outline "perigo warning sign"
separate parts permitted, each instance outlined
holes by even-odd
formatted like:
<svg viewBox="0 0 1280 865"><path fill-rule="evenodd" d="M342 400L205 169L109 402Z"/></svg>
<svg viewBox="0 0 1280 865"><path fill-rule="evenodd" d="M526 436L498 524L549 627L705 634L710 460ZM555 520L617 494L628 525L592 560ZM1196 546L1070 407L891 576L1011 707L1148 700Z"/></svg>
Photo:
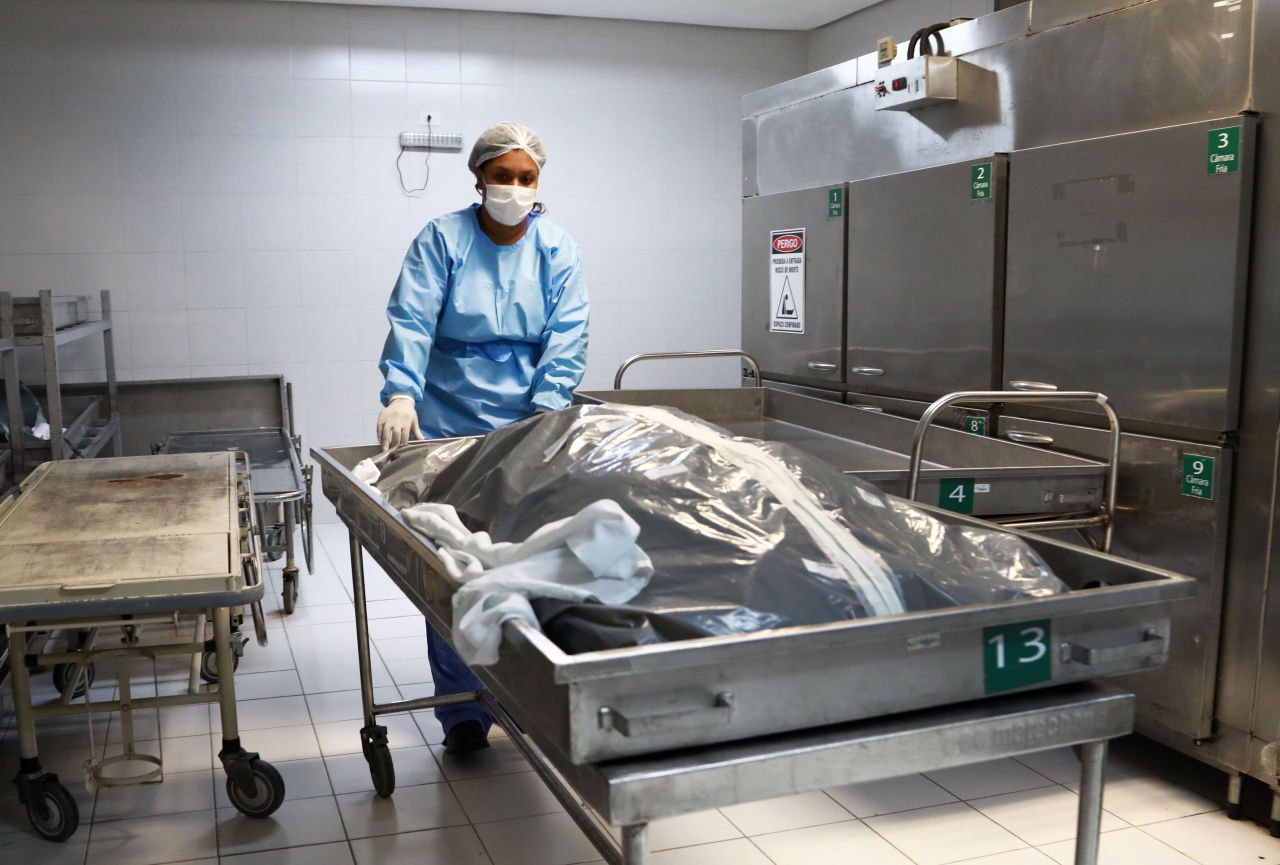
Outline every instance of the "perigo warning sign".
<svg viewBox="0 0 1280 865"><path fill-rule="evenodd" d="M805 228L770 231L770 298L771 310L769 332L804 334L805 330Z"/></svg>

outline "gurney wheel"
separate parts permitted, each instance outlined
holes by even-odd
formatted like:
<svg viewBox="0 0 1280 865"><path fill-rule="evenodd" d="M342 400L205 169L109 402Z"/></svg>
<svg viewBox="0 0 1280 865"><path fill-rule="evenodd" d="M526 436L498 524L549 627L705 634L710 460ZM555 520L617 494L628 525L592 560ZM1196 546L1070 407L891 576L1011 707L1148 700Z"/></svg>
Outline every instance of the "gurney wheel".
<svg viewBox="0 0 1280 865"><path fill-rule="evenodd" d="M79 817L77 804L67 789L58 781L46 781L39 784L34 793L27 796L26 809L31 823L36 832L47 840L61 842L71 837L78 827Z"/></svg>
<svg viewBox="0 0 1280 865"><path fill-rule="evenodd" d="M285 799L285 784L279 772L269 763L256 758L249 765L255 789L252 794L247 793L238 786L229 775L226 780L226 789L228 797L236 809L246 816L254 818L264 818L275 812Z"/></svg>
<svg viewBox="0 0 1280 865"><path fill-rule="evenodd" d="M285 614L291 614L294 610L298 593L298 575L296 570L292 572L285 570L283 577L283 589L282 594L283 610Z"/></svg>
<svg viewBox="0 0 1280 865"><path fill-rule="evenodd" d="M67 685L74 681L81 666L80 664L60 664L55 665L52 672L52 681L55 687L60 693L65 691ZM94 682L96 674L95 664L90 663L84 665L85 673L83 681L78 685L72 696L75 700L84 697L88 689Z"/></svg>
<svg viewBox="0 0 1280 865"><path fill-rule="evenodd" d="M202 653L200 668L200 676L203 681L209 684L217 684L218 680L217 659L215 651L206 651ZM238 669L240 658L240 654L233 654L233 668Z"/></svg>
<svg viewBox="0 0 1280 865"><path fill-rule="evenodd" d="M391 796L395 789L395 773L393 759L389 749L385 746L374 746L367 750L366 756L375 790L380 797L387 798Z"/></svg>

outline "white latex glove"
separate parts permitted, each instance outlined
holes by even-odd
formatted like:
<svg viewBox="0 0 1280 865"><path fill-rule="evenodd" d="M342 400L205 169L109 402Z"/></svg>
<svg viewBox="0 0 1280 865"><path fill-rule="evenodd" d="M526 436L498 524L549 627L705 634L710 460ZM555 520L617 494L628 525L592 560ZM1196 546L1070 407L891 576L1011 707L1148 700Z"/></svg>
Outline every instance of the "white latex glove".
<svg viewBox="0 0 1280 865"><path fill-rule="evenodd" d="M406 395L396 395L391 398L388 404L380 413L377 420L377 433L379 442L384 452L408 442L412 438L423 439L413 398Z"/></svg>

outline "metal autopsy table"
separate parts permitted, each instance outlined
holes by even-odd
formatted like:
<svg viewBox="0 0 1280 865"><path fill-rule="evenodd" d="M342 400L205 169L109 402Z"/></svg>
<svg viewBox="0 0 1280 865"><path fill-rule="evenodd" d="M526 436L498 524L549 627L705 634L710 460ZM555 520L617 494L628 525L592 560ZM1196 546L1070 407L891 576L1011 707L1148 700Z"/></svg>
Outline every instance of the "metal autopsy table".
<svg viewBox="0 0 1280 865"><path fill-rule="evenodd" d="M932 426L940 410L953 405L988 405L995 402L1073 401L1106 404L1105 396L1085 392L1045 393L969 391L945 396L921 421L770 388L620 390L621 372L636 361L659 357L744 356L738 351L639 355L625 363L611 391L578 391L575 402L670 406L712 423L736 435L792 445L890 493L1023 528L1068 529L1110 525L1114 513L1115 461L1101 462L955 429ZM1113 437L1118 448L1119 426L1113 424Z"/></svg>
<svg viewBox="0 0 1280 865"><path fill-rule="evenodd" d="M312 467L301 465L300 439L280 426L169 433L156 451L162 454L181 454L225 451L246 453L249 461L264 554L283 554L286 560L283 572L282 602L285 614L292 614L299 591L299 571L295 563L294 528L300 527L305 560L309 573L314 573Z"/></svg>
<svg viewBox="0 0 1280 865"><path fill-rule="evenodd" d="M26 663L16 662L10 669L21 762L16 781L20 798L38 834L58 842L73 835L79 818L76 802L57 777L40 767L34 721L40 717L85 715L95 710L121 712L123 752L94 761L85 781L93 787L158 781L163 777L160 757L136 752L132 714L141 709L218 702L223 730L220 757L228 776L227 792L236 808L249 816L266 817L283 802L284 784L275 768L240 746L235 703L232 609L251 604L260 644L267 640L261 611L262 573L249 474L243 455L224 453L48 462L25 479L18 497L0 504L0 621L6 624L8 657L21 660L29 651L30 639L53 630L89 631L89 646L100 629L121 629L123 646L41 655L44 661L73 665L77 671L56 704L34 707ZM193 666L188 693L144 698L131 696L128 659L190 654ZM70 702L91 663L104 657L117 660L118 700ZM156 645L139 645L141 628L170 623L178 611L199 611L191 640ZM212 650L219 672L217 691L200 691L196 677L200 657ZM149 768L129 776L103 772L105 767L140 763ZM213 623L212 647L205 640L206 610Z"/></svg>
<svg viewBox="0 0 1280 865"><path fill-rule="evenodd" d="M450 637L452 583L427 539L409 528L398 512L350 472L357 463L380 452L377 446L312 450L322 469L322 488L349 529L358 648L365 715L361 742L379 795L391 795L396 780L382 715L483 698L606 857L632 865L644 861L644 823L654 818L716 805L771 797L820 786L991 759L1021 746L1022 752L1121 735L1131 727L1131 703L1123 696L1125 721L1104 721L1102 710L1081 709L1082 725L1075 734L1060 726L1073 709L1054 700L1085 680L1161 665L1168 647L1168 604L1195 591L1187 578L1042 537L1022 535L1073 590L1062 595L596 652L568 656L534 627L509 623L498 664L475 669L488 691L380 704L373 700L362 554L366 549L444 638ZM1043 641L1046 676L1007 691L993 684L984 665L995 635L1005 632ZM883 753L884 763L833 780L822 760L804 757L815 742L835 755ZM923 743L966 710L987 718L958 735L969 745L940 756ZM557 779L562 776L609 821L624 826L623 852L618 851ZM410 458L459 441L439 440L402 447L393 458ZM1038 701L1041 714L1010 722L1004 710ZM1087 773L1101 779L1102 749L1087 749ZM1085 824L1079 863L1093 863L1090 822ZM951 522L977 522L970 517L923 506L933 517ZM894 746L919 751L919 761L897 758ZM660 772L671 772L670 783L650 784ZM1048 689L1011 697L1015 689ZM733 780L741 762L743 783Z"/></svg>

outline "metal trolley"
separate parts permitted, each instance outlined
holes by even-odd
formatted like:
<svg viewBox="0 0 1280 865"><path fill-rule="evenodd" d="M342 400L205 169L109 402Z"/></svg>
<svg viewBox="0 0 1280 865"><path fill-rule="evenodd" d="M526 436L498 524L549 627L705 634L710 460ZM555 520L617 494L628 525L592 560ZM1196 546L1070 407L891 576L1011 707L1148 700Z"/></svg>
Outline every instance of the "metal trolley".
<svg viewBox="0 0 1280 865"><path fill-rule="evenodd" d="M507 626L499 663L475 670L488 690L383 704L373 700L362 552L366 549L442 636L450 638L452 583L429 541L409 528L398 513L350 472L356 464L379 451L371 446L311 451L321 466L323 491L348 527L364 712L363 747L378 794L391 795L396 781L385 728L378 716L471 700L483 700L550 788L609 862L638 865L646 860L645 826L655 818L846 783L970 763L1064 745L1085 744L1077 864L1095 863L1105 741L1132 730L1132 697L1084 685L1085 680L1160 666L1167 658L1170 603L1195 593L1190 579L1043 537L1022 535L1074 590L1057 596L572 655L564 653L538 630L516 622ZM1040 635L1042 675L999 686L991 675L1005 663L992 655L993 638L1019 634ZM409 459L450 442L442 439L401 448L396 458ZM582 804L583 799L604 821L623 828L620 848ZM973 522L973 517L925 507L943 521Z"/></svg>
<svg viewBox="0 0 1280 865"><path fill-rule="evenodd" d="M286 614L293 612L299 592L299 570L295 562L295 528L300 529L303 551L309 574L314 572L312 467L301 464L301 439L280 426L169 433L157 449L157 453L170 454L233 451L247 454L252 475L262 552L269 560L285 556L282 592L283 609Z"/></svg>
<svg viewBox="0 0 1280 865"><path fill-rule="evenodd" d="M233 620L249 605L260 645L268 639L260 604L263 591L262 569L251 480L244 454L222 453L53 462L42 465L24 482L19 496L0 505L0 621L5 623L21 763L15 784L35 830L48 840L64 841L75 832L79 819L77 804L57 776L44 770L38 760L36 719L85 715L95 711L120 712L124 750L89 763L85 780L92 787L162 781L162 758L135 751L134 713L140 710L217 702L220 708L223 740L219 756L227 775L226 791L234 807L250 817L266 817L275 811L284 799L284 780L270 764L241 746L237 724L234 677ZM72 671L60 702L34 707L28 669L23 661L34 639L55 630L89 635L82 650L44 654L40 660L68 666ZM141 697L132 695L128 661L174 655L191 657L192 669L187 693ZM109 700L70 700L90 665L100 659L116 662L118 696ZM182 611L197 611L191 639L151 646L140 643L143 628L171 624ZM197 677L201 657L209 650L220 674L215 690L200 689ZM93 649L94 638L104 628L123 631L121 647ZM106 766L145 766L130 776L104 770ZM205 640L206 616L212 620L212 645Z"/></svg>

